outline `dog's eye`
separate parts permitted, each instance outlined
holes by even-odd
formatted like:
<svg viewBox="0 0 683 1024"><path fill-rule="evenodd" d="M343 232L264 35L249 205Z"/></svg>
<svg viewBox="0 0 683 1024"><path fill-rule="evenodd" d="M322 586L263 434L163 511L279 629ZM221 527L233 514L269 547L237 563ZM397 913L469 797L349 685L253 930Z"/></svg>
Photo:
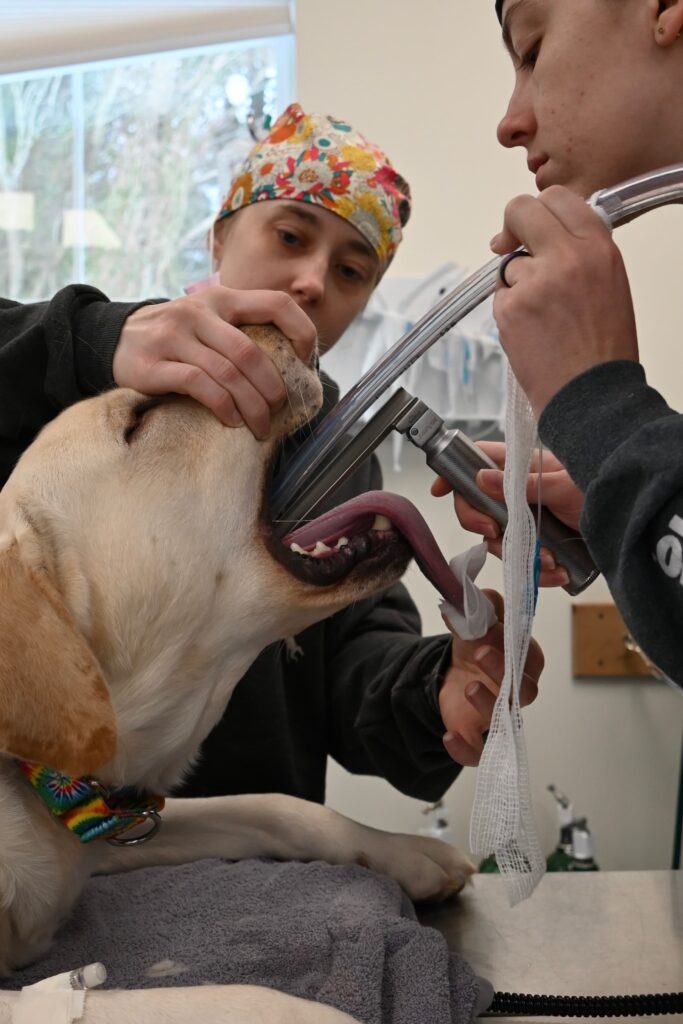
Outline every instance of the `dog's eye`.
<svg viewBox="0 0 683 1024"><path fill-rule="evenodd" d="M129 444L134 440L136 435L145 421L149 412L163 402L163 396L156 396L143 400L131 409L129 421L124 432L124 443Z"/></svg>

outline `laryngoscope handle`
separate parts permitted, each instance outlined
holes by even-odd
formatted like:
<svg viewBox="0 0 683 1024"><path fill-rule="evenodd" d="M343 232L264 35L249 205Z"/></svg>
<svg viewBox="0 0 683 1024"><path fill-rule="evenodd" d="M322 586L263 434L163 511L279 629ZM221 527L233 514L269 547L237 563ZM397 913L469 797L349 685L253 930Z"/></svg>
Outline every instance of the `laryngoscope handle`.
<svg viewBox="0 0 683 1024"><path fill-rule="evenodd" d="M427 464L448 482L475 507L495 520L503 531L507 525L508 511L504 503L490 497L480 490L475 481L478 470L485 468L499 468L465 435L457 429L441 432L423 447L427 458ZM542 545L551 551L558 565L566 569L570 581L563 587L570 595L575 596L584 590L599 575L581 535L569 528L544 508L541 515L539 537ZM538 509L532 505L532 510L536 516Z"/></svg>

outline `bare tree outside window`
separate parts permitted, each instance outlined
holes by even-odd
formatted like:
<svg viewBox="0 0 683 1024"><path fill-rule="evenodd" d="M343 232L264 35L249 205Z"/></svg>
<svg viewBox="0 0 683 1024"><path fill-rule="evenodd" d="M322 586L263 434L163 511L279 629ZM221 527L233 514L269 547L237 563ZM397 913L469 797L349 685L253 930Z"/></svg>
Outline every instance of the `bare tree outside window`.
<svg viewBox="0 0 683 1024"><path fill-rule="evenodd" d="M113 299L179 295L185 283L209 273L207 235L228 181L252 143L244 122L251 109L258 121L279 114L284 41L276 39L121 60L0 79L0 294L21 301L39 301L73 280L97 286ZM228 83L237 81L243 86L236 98Z"/></svg>

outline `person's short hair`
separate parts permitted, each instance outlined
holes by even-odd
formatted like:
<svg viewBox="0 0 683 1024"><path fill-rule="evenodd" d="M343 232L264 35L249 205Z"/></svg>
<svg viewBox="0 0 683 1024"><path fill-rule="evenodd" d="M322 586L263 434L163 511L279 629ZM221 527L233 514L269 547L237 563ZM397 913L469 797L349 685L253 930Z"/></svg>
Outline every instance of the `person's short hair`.
<svg viewBox="0 0 683 1024"><path fill-rule="evenodd" d="M321 206L346 220L361 233L378 257L381 273L388 266L402 238L402 230L409 218L411 207L410 189L407 182L397 173L384 152L370 142L347 122L330 116L304 113L300 105L293 102L270 128L267 135L253 147L232 183L216 219L217 223L249 204L266 200L284 199L308 202Z"/></svg>

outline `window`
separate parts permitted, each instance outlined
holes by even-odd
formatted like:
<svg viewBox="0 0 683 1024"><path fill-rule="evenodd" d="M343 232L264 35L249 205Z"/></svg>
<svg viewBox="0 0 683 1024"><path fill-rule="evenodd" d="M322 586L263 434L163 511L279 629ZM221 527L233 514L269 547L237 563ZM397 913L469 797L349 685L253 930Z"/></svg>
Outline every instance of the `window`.
<svg viewBox="0 0 683 1024"><path fill-rule="evenodd" d="M97 286L113 299L179 295L187 282L207 275L209 268L207 233L234 171L253 143L245 122L252 111L257 123L280 112L291 99L293 46L291 34L272 37L26 71L0 75L0 295L25 302L45 298L74 280Z"/></svg>

